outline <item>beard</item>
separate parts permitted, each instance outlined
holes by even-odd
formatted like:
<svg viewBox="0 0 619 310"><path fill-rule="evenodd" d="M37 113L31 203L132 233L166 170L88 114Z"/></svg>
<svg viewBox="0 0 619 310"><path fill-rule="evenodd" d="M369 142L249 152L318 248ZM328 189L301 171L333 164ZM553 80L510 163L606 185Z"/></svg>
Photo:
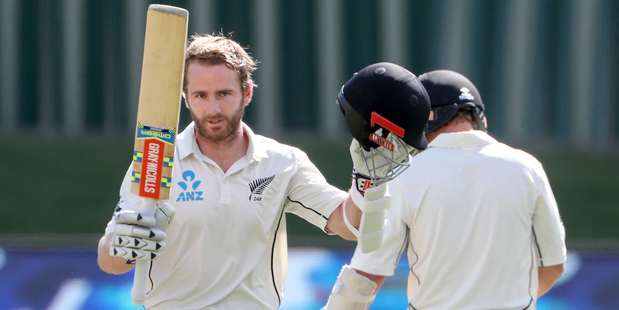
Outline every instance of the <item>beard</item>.
<svg viewBox="0 0 619 310"><path fill-rule="evenodd" d="M195 124L196 132L198 138L217 143L229 140L233 140L236 136L244 113L245 107L242 103L238 109L230 118L222 114L213 115L200 118L193 113L190 107L189 109L191 117ZM206 125L211 120L221 120L223 124L220 128L215 131Z"/></svg>

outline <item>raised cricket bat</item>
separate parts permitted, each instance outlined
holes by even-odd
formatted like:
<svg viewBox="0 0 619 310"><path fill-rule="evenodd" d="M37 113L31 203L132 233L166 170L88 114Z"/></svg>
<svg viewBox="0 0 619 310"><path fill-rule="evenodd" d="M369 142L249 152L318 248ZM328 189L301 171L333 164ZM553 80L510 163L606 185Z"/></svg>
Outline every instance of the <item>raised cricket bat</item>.
<svg viewBox="0 0 619 310"><path fill-rule="evenodd" d="M131 192L142 197L143 203L141 213L154 217L155 203L159 200L169 199L174 158L174 147L178 124L181 100L187 33L188 11L177 7L154 4L149 6L147 16L138 111L133 161ZM133 305L142 306L147 293L147 282L149 261L138 260L136 263L132 293Z"/></svg>

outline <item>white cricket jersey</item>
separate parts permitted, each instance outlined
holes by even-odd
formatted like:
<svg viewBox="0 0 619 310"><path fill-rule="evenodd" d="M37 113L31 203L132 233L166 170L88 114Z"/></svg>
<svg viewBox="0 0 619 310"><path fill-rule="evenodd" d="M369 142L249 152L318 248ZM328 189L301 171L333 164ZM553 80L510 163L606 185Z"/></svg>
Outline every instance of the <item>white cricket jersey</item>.
<svg viewBox="0 0 619 310"><path fill-rule="evenodd" d="M556 202L542 165L531 155L498 142L483 131L441 134L429 145L428 149L413 158L410 168L389 184L392 203L388 215L389 221L384 246L367 255L356 251L351 263L353 268L377 275L392 276L403 249L408 246L407 254L410 268L408 287L409 309L456 309L460 310L499 309L535 309L538 283L537 266L549 266L563 263L566 258L565 233Z"/></svg>
<svg viewBox="0 0 619 310"><path fill-rule="evenodd" d="M283 296L287 267L287 241L285 212L291 212L324 230L328 217L347 197L347 193L329 185L305 153L298 149L255 134L243 123L244 128L249 134L250 142L247 154L235 163L224 173L217 164L200 152L194 136L193 122L177 138L171 194L169 201L176 209L176 214L167 232L166 248L160 258L152 262L149 278L149 292L144 303L147 309L275 309L279 307ZM130 193L130 168L126 175L120 191L121 198L119 204L122 209L141 209L141 199ZM113 232L114 221L110 221L105 233Z"/></svg>

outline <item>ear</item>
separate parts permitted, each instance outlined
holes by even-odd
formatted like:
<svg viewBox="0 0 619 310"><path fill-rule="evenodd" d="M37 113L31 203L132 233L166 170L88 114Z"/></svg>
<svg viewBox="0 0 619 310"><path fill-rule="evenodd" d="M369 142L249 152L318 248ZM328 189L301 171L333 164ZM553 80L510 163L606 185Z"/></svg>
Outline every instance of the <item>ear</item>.
<svg viewBox="0 0 619 310"><path fill-rule="evenodd" d="M246 91L245 90L243 101L243 105L246 106L249 104L252 99L253 95L253 84L250 84Z"/></svg>
<svg viewBox="0 0 619 310"><path fill-rule="evenodd" d="M184 99L185 105L189 110L189 105L185 91L182 91L182 98Z"/></svg>

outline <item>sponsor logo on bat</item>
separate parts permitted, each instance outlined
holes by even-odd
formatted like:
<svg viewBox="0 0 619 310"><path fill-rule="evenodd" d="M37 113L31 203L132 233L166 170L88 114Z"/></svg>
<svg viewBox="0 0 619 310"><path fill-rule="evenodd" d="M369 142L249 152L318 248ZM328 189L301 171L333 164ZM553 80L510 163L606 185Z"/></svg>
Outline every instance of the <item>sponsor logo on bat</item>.
<svg viewBox="0 0 619 310"><path fill-rule="evenodd" d="M138 126L137 135L137 139L148 139L155 138L169 144L174 144L174 139L176 130L173 128L169 128L150 125L146 125L144 124L138 123L137 128Z"/></svg>
<svg viewBox="0 0 619 310"><path fill-rule="evenodd" d="M159 199L161 185L163 162L163 150L165 146L164 143L156 139L150 139L145 141L144 146L143 162L140 180L140 196Z"/></svg>

